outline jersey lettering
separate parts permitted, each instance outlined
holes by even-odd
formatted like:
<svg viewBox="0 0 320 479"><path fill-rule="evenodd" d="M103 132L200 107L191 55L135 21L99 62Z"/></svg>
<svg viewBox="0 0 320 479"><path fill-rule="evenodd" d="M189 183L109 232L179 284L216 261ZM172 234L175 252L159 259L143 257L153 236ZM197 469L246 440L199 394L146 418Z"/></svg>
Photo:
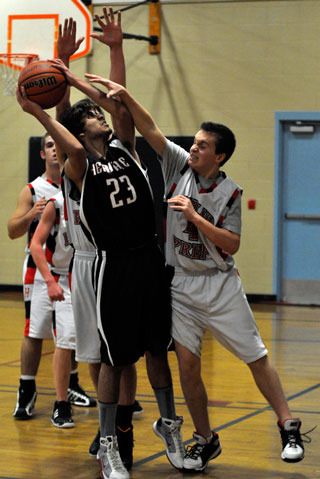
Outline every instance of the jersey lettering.
<svg viewBox="0 0 320 479"><path fill-rule="evenodd" d="M110 194L110 200L113 208L115 208L130 204L136 201L137 197L136 191L130 181L129 176L124 175L117 178L119 179L114 178L110 178L106 180L106 185L107 183L108 188L112 188L113 190ZM126 196L120 193L121 185L124 185L125 189Z"/></svg>
<svg viewBox="0 0 320 479"><path fill-rule="evenodd" d="M182 256L186 257L189 259L202 260L206 260L208 255L208 251L204 245L200 243L189 243L182 240L174 236L174 247L179 249L178 250L178 254Z"/></svg>
<svg viewBox="0 0 320 479"><path fill-rule="evenodd" d="M96 175L103 173L107 173L110 174L116 171L124 170L124 169L129 167L130 166L126 159L122 157L121 157L116 160L105 163L97 162L92 164L91 166L93 174Z"/></svg>

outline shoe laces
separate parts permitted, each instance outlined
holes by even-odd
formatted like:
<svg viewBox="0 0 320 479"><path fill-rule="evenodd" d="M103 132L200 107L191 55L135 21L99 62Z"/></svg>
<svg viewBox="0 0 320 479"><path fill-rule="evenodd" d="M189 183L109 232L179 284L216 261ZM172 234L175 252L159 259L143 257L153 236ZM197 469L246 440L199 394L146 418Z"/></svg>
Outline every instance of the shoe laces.
<svg viewBox="0 0 320 479"><path fill-rule="evenodd" d="M167 422L163 422L165 429L166 435L166 439L169 445L173 445L174 447L178 447L178 449L183 458L184 454L185 456L185 452L184 447L182 443L182 440L180 431L182 423L182 418L178 417L177 418L177 419L169 424Z"/></svg>
<svg viewBox="0 0 320 479"><path fill-rule="evenodd" d="M317 426L316 426L301 434L299 430L289 431L285 431L284 443L285 442L289 443L289 447L296 447L298 443L298 445L303 445L300 443L304 443L308 444L311 443L312 439L309 435L311 433L315 430Z"/></svg>
<svg viewBox="0 0 320 479"><path fill-rule="evenodd" d="M205 445L205 444L194 443L196 444L187 446L185 457L186 458L190 458L196 460L201 454Z"/></svg>
<svg viewBox="0 0 320 479"><path fill-rule="evenodd" d="M113 442L109 442L107 448L107 457L111 467L116 470L121 470L123 471L125 469L122 462L118 449L116 439L114 437Z"/></svg>
<svg viewBox="0 0 320 479"><path fill-rule="evenodd" d="M85 391L80 385L79 383L77 384L73 387L69 387L71 391L71 393L76 393L84 396L88 396L87 395Z"/></svg>
<svg viewBox="0 0 320 479"><path fill-rule="evenodd" d="M309 430L303 433L301 433L301 435L303 442L308 444L312 442L312 439L308 434L312 433L317 427L317 425L315 426Z"/></svg>

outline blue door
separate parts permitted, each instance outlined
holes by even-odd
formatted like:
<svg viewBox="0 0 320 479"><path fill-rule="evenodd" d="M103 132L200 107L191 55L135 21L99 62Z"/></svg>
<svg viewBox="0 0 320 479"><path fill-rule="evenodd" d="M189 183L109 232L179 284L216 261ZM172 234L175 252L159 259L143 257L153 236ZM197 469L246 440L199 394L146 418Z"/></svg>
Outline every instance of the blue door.
<svg viewBox="0 0 320 479"><path fill-rule="evenodd" d="M314 120L298 119L294 121L281 121L278 140L280 145L279 150L276 180L277 182L275 203L277 210L276 216L278 223L276 230L277 265L276 270L278 274L277 281L277 298L284 302L296 304L320 305L320 123Z"/></svg>

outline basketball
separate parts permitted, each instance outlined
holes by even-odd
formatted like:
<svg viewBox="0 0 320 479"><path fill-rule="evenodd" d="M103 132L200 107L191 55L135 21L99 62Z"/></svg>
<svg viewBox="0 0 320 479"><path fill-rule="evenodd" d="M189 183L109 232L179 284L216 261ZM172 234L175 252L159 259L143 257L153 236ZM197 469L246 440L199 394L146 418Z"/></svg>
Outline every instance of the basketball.
<svg viewBox="0 0 320 479"><path fill-rule="evenodd" d="M21 72L18 79L18 85L24 87L27 97L32 101L40 105L44 109L52 108L58 104L62 99L66 91L68 85L64 74L56 67L47 61L34 61L27 65Z"/></svg>

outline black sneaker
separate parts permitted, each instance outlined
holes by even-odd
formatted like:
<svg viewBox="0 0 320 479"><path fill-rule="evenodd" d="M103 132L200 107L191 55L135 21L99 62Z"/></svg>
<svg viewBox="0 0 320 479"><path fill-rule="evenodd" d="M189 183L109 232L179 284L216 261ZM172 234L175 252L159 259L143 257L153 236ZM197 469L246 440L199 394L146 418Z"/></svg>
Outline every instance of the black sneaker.
<svg viewBox="0 0 320 479"><path fill-rule="evenodd" d="M116 432L119 450L120 456L123 463L127 471L131 470L133 461L133 449L134 445L133 432L133 426L129 427L128 429L124 430L117 426Z"/></svg>
<svg viewBox="0 0 320 479"><path fill-rule="evenodd" d="M184 459L184 469L189 470L200 471L204 471L207 466L209 461L220 455L221 451L222 451L220 443L218 434L213 431L213 436L209 443L205 438L194 432L193 437L197 442L193 445L188 447Z"/></svg>
<svg viewBox="0 0 320 479"><path fill-rule="evenodd" d="M97 403L97 402L94 398L89 396L79 384L75 384L72 388L68 387L68 400L71 404L75 406L86 407L96 407Z"/></svg>
<svg viewBox="0 0 320 479"><path fill-rule="evenodd" d="M100 429L99 429L89 448L89 454L96 457L99 449L100 447Z"/></svg>
<svg viewBox="0 0 320 479"><path fill-rule="evenodd" d="M134 404L133 405L133 415L136 416L140 415L144 410L139 401L135 400Z"/></svg>
<svg viewBox="0 0 320 479"><path fill-rule="evenodd" d="M70 403L67 401L55 401L51 421L53 425L59 428L70 428L74 427L74 423L72 417L72 411Z"/></svg>
<svg viewBox="0 0 320 479"><path fill-rule="evenodd" d="M31 388L24 387L25 380L20 380L20 385L17 394L17 400L15 408L13 412L13 417L20 420L25 420L30 419L33 415L33 411L35 404L37 396L36 392L35 387ZM36 382L32 381L34 387Z"/></svg>
<svg viewBox="0 0 320 479"><path fill-rule="evenodd" d="M281 459L287 462L297 462L301 461L304 457L304 450L303 441L300 433L301 421L298 419L287 419L282 426L278 421L279 430L281 435L282 445Z"/></svg>

